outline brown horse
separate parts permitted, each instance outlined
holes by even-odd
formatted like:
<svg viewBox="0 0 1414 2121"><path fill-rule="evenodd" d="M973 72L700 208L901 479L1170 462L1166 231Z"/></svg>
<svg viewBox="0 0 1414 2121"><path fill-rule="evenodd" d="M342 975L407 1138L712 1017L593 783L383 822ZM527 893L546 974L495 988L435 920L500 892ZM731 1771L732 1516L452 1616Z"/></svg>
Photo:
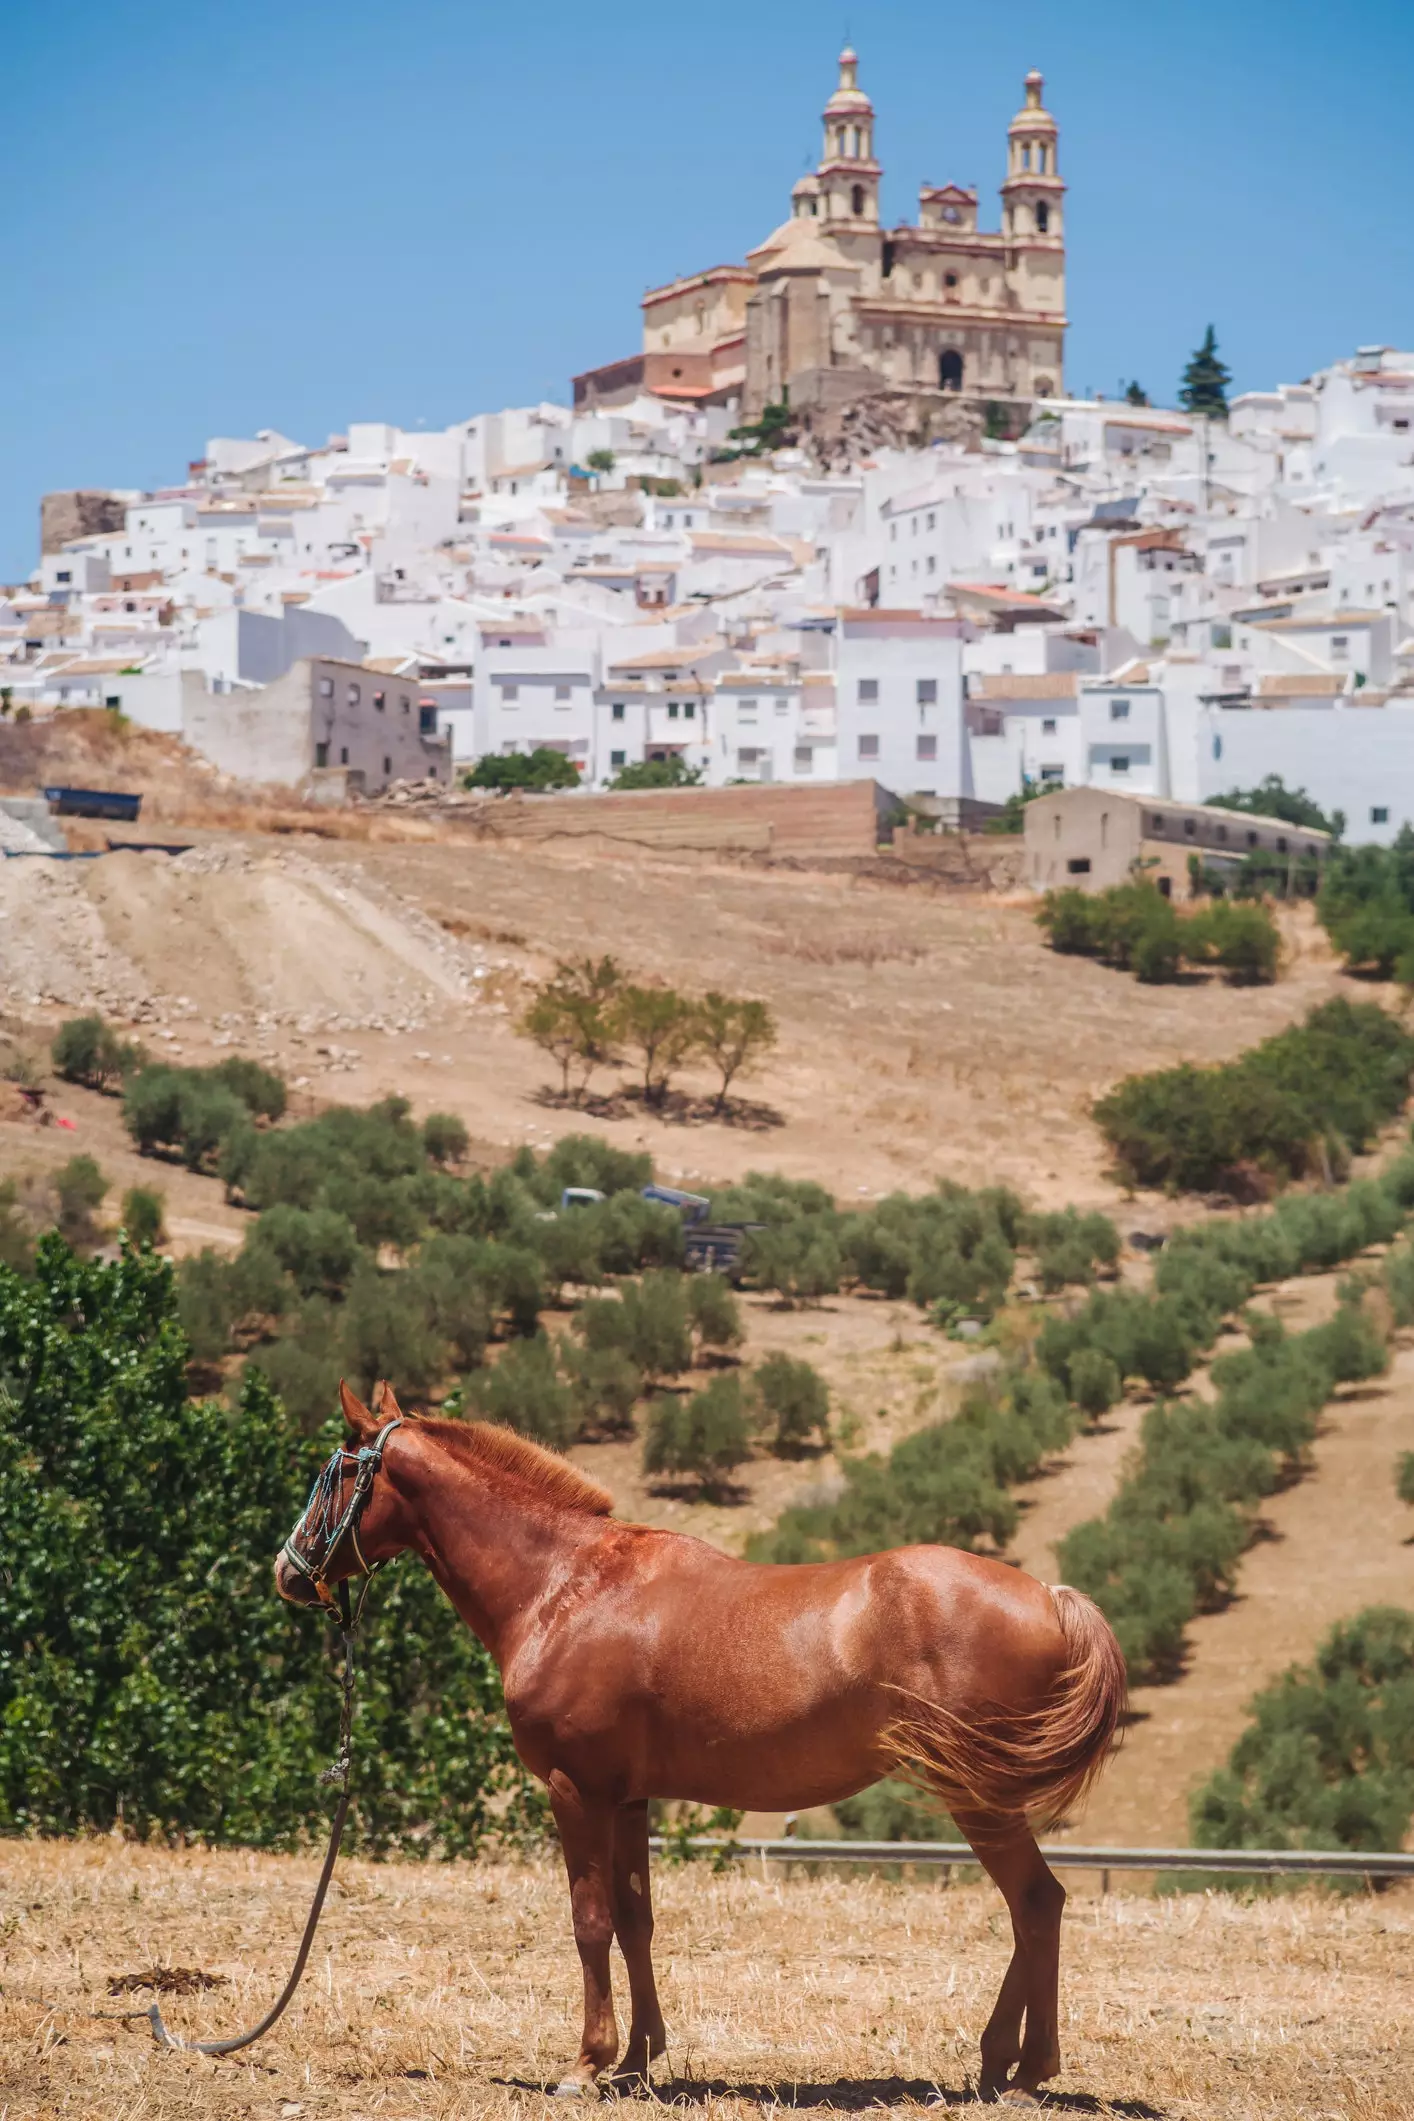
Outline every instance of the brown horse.
<svg viewBox="0 0 1414 2121"><path fill-rule="evenodd" d="M693 1537L613 1521L610 1496L566 1462L502 1427L434 1419L403 1420L388 1389L375 1394L378 1418L341 1387L344 1414L362 1452L335 1454L276 1567L277 1589L297 1604L328 1597L327 1585L413 1549L498 1663L514 1742L525 1765L546 1784L563 1849L586 1997L581 2054L561 2091L587 2090L618 2056L609 1951L616 1936L628 1970L632 2019L619 2077L641 2080L666 2043L651 1961L648 1804L653 1797L744 1809L798 1809L837 1802L900 1768L938 1793L1006 1899L1015 1949L981 2044L981 2094L1026 2105L1059 2067L1057 1983L1063 1890L1041 1857L1030 1825L1053 1823L1079 1799L1108 1754L1124 1707L1124 1666L1112 1633L1089 1600L992 1560L941 1547L913 1547L830 1564L762 1567L731 1558Z"/></svg>

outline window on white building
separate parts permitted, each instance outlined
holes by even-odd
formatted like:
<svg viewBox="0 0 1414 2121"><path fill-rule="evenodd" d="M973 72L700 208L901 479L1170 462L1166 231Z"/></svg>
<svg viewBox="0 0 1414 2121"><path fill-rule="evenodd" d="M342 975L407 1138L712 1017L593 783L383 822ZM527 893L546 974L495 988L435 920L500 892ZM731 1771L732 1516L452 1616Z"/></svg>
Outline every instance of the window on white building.
<svg viewBox="0 0 1414 2121"><path fill-rule="evenodd" d="M1042 721L1041 734L1052 736L1056 734L1057 728L1056 718L1047 718Z"/></svg>
<svg viewBox="0 0 1414 2121"><path fill-rule="evenodd" d="M683 702L682 711L684 719L695 719L695 703L691 701Z"/></svg>
<svg viewBox="0 0 1414 2121"><path fill-rule="evenodd" d="M1130 759L1128 755L1122 754L1114 754L1111 759L1111 772L1115 775L1128 775L1130 768Z"/></svg>
<svg viewBox="0 0 1414 2121"><path fill-rule="evenodd" d="M1331 650L1332 658L1342 658L1348 654L1349 646L1348 636L1331 636Z"/></svg>
<svg viewBox="0 0 1414 2121"><path fill-rule="evenodd" d="M758 718L758 702L754 699L748 700L742 699L738 705L738 722L745 725L755 725Z"/></svg>
<svg viewBox="0 0 1414 2121"><path fill-rule="evenodd" d="M359 684L351 682L347 688L347 704L351 706L359 704L361 697L361 689Z"/></svg>
<svg viewBox="0 0 1414 2121"><path fill-rule="evenodd" d="M625 707L623 703L611 703L611 720L617 722L623 722L625 718Z"/></svg>
<svg viewBox="0 0 1414 2121"><path fill-rule="evenodd" d="M376 711L382 712L386 711L386 693L382 691L376 691L373 696L373 704Z"/></svg>
<svg viewBox="0 0 1414 2121"><path fill-rule="evenodd" d="M875 734L861 734L858 739L858 757L862 760L876 760L879 755L879 737Z"/></svg>
<svg viewBox="0 0 1414 2121"><path fill-rule="evenodd" d="M916 703L921 706L936 704L937 698L937 679L919 679L916 683Z"/></svg>
<svg viewBox="0 0 1414 2121"><path fill-rule="evenodd" d="M1114 699L1110 703L1110 720L1115 721L1128 720L1130 712L1130 701Z"/></svg>
<svg viewBox="0 0 1414 2121"><path fill-rule="evenodd" d="M921 762L934 762L937 757L937 739L935 735L919 735L916 741L916 759Z"/></svg>
<svg viewBox="0 0 1414 2121"><path fill-rule="evenodd" d="M857 685L857 700L859 704L868 704L877 702L879 696L878 687L878 680L873 678L859 678Z"/></svg>
<svg viewBox="0 0 1414 2121"><path fill-rule="evenodd" d="M810 774L813 769L813 746L795 746L793 756L794 771L798 774Z"/></svg>
<svg viewBox="0 0 1414 2121"><path fill-rule="evenodd" d="M622 750L612 750L610 754L610 765L614 768L622 768L626 762L626 753Z"/></svg>
<svg viewBox="0 0 1414 2121"><path fill-rule="evenodd" d="M385 777L390 776L392 769L392 762L390 757L385 756L383 760L383 773Z"/></svg>
<svg viewBox="0 0 1414 2121"><path fill-rule="evenodd" d="M319 680L319 692L321 697L332 698L334 693L334 682L331 678L325 677Z"/></svg>
<svg viewBox="0 0 1414 2121"><path fill-rule="evenodd" d="M571 686L567 683L556 683L554 690L554 698L556 702L568 702L571 696Z"/></svg>
<svg viewBox="0 0 1414 2121"><path fill-rule="evenodd" d="M399 702L402 714L409 715L411 711L411 702L408 696L402 695Z"/></svg>
<svg viewBox="0 0 1414 2121"><path fill-rule="evenodd" d="M1389 811L1387 806L1375 806L1370 809L1370 824L1386 824L1389 820Z"/></svg>
<svg viewBox="0 0 1414 2121"><path fill-rule="evenodd" d="M518 700L518 684L503 681L500 687L502 705L513 703Z"/></svg>
<svg viewBox="0 0 1414 2121"><path fill-rule="evenodd" d="M936 568L936 557L930 553L926 559L926 572L930 574L935 572Z"/></svg>
<svg viewBox="0 0 1414 2121"><path fill-rule="evenodd" d="M1059 764L1043 764L1039 770L1039 777L1042 785L1060 787L1063 783L1063 766Z"/></svg>

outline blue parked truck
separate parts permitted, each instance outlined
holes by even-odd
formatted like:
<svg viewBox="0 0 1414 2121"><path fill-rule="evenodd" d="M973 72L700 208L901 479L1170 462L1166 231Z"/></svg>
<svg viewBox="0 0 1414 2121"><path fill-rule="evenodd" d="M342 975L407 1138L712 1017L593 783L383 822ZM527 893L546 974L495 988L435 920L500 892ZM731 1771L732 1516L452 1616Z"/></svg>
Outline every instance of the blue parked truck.
<svg viewBox="0 0 1414 2121"><path fill-rule="evenodd" d="M684 1264L690 1272L717 1272L735 1284L742 1280L742 1259L747 1237L762 1224L715 1224L710 1221L711 1204L708 1198L679 1189L652 1184L641 1189L642 1198L677 1210L684 1223ZM596 1188L568 1187L561 1194L561 1210L566 1211L602 1202L608 1197Z"/></svg>

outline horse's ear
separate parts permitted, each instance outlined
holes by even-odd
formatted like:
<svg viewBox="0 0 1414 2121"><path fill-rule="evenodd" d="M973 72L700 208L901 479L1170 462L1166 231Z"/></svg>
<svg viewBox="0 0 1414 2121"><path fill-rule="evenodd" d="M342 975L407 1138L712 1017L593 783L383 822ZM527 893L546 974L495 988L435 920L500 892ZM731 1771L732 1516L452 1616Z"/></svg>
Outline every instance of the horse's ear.
<svg viewBox="0 0 1414 2121"><path fill-rule="evenodd" d="M379 1424L384 1425L392 1421L405 1419L390 1383L381 1379L375 1386L373 1397L374 1408Z"/></svg>
<svg viewBox="0 0 1414 2121"><path fill-rule="evenodd" d="M341 1378L339 1388L341 1407L345 1421L350 1431L362 1441L376 1433L378 1424L369 1410Z"/></svg>

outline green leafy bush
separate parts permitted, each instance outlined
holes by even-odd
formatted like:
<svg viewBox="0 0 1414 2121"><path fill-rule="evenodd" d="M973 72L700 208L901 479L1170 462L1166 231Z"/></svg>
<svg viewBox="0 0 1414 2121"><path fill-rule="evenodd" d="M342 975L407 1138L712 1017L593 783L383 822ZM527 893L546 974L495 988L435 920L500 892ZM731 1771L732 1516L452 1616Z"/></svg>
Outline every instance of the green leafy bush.
<svg viewBox="0 0 1414 2121"><path fill-rule="evenodd" d="M1280 956L1280 934L1266 906L1223 898L1184 919L1182 926L1183 955L1190 963L1215 965L1224 971L1233 985L1271 984L1277 978Z"/></svg>
<svg viewBox="0 0 1414 2121"><path fill-rule="evenodd" d="M587 1348L599 1352L613 1348L626 1356L646 1378L663 1378L689 1369L692 1357L688 1304L681 1274L662 1270L646 1273L640 1282L624 1286L617 1298L595 1298L583 1305L574 1320Z"/></svg>
<svg viewBox="0 0 1414 2121"><path fill-rule="evenodd" d="M1036 1254L1043 1290L1052 1294L1067 1286L1090 1282L1099 1268L1113 1269L1119 1258L1120 1238L1111 1220L1098 1212L1083 1213L1071 1208L1061 1211L1029 1215L1024 1219L1023 1240Z"/></svg>
<svg viewBox="0 0 1414 2121"><path fill-rule="evenodd" d="M464 1124L455 1114L433 1113L422 1123L422 1142L428 1158L437 1166L460 1162L466 1155L469 1145L469 1134Z"/></svg>
<svg viewBox="0 0 1414 2121"><path fill-rule="evenodd" d="M334 1751L338 1716L330 1630L272 1595L271 1566L335 1432L304 1442L254 1373L236 1406L189 1401L182 1385L188 1351L175 1318L171 1268L151 1254L85 1267L53 1235L42 1240L33 1281L0 1270L0 1551L6 1556L6 1595L0 1603L0 1833L106 1831L293 1849L324 1836L330 1801L315 1779ZM534 1820L538 1809L511 1747L494 1666L417 1562L407 1557L381 1578L361 1644L352 1845L422 1857L470 1853L488 1831Z"/></svg>
<svg viewBox="0 0 1414 2121"><path fill-rule="evenodd" d="M1389 848L1370 845L1338 849L1328 864L1317 902L1318 914L1334 946L1343 954L1348 969L1373 972L1386 979L1397 972L1407 985L1414 958L1414 831L1406 824Z"/></svg>
<svg viewBox="0 0 1414 2121"><path fill-rule="evenodd" d="M134 1247L159 1246L167 1242L164 1196L157 1190L135 1186L123 1193L121 1225L129 1241Z"/></svg>
<svg viewBox="0 0 1414 2121"><path fill-rule="evenodd" d="M1255 1169L1278 1181L1321 1169L1322 1158L1343 1168L1352 1152L1368 1146L1379 1126L1400 1110L1408 1093L1414 1038L1379 1006L1336 999L1312 1011L1303 1023L1268 1039L1230 1063L1200 1070L1189 1064L1125 1080L1093 1110L1124 1174L1135 1183L1199 1191L1231 1184L1244 1169Z"/></svg>
<svg viewBox="0 0 1414 2121"><path fill-rule="evenodd" d="M1403 1453L1396 1462L1396 1490L1399 1500L1407 1505L1414 1506L1414 1451Z"/></svg>
<svg viewBox="0 0 1414 2121"><path fill-rule="evenodd" d="M798 1562L866 1554L897 1545L932 1542L972 1549L985 1542L1001 1550L1014 1532L1018 1512L1007 1487L1035 1472L1047 1454L1062 1447L1074 1432L1075 1416L1055 1382L1035 1370L1012 1374L1000 1387L975 1389L953 1420L928 1427L898 1443L885 1459L874 1454L843 1464L844 1490L837 1500L788 1509L770 1532L752 1538L747 1549L753 1559Z"/></svg>
<svg viewBox="0 0 1414 2121"><path fill-rule="evenodd" d="M1094 956L1113 967L1132 970L1144 983L1169 983L1177 979L1183 964L1221 967L1235 985L1265 983L1276 978L1280 954L1279 932L1267 907L1254 903L1237 905L1223 899L1202 910L1182 914L1155 883L1144 877L1095 893L1072 888L1048 892L1036 917L1056 952Z"/></svg>
<svg viewBox="0 0 1414 2121"><path fill-rule="evenodd" d="M97 1212L109 1190L109 1183L94 1158L86 1154L77 1154L54 1172L52 1182L58 1205L58 1228L65 1241L74 1249L91 1249L99 1240Z"/></svg>
<svg viewBox="0 0 1414 2121"><path fill-rule="evenodd" d="M254 1062L233 1056L212 1069L179 1068L161 1064L143 1067L128 1080L124 1096L124 1122L142 1154L178 1150L191 1169L202 1169L216 1159L229 1142L253 1142L252 1117L279 1118L285 1107L285 1090L281 1078Z"/></svg>
<svg viewBox="0 0 1414 2121"><path fill-rule="evenodd" d="M548 746L535 746L527 753L504 755L487 754L462 776L462 785L469 789L483 789L503 793L515 791L545 792L579 786L580 776L573 763L561 752Z"/></svg>
<svg viewBox="0 0 1414 2121"><path fill-rule="evenodd" d="M1070 1397L1079 1409L1092 1419L1102 1415L1120 1398L1123 1389L1119 1371L1114 1359L1100 1347L1080 1347L1068 1360L1066 1368Z"/></svg>
<svg viewBox="0 0 1414 2121"><path fill-rule="evenodd" d="M714 1378L705 1388L686 1399L663 1396L654 1401L647 1414L643 1459L644 1471L650 1475L676 1474L693 1476L705 1489L715 1487L750 1455L750 1431L740 1383L736 1375L722 1374Z"/></svg>
<svg viewBox="0 0 1414 2121"><path fill-rule="evenodd" d="M1253 1699L1251 1720L1228 1760L1195 1794L1191 1802L1192 1839L1200 1847L1237 1848L1396 1850L1404 1846L1414 1813L1414 1612L1373 1606L1331 1630L1310 1667L1293 1666Z"/></svg>
<svg viewBox="0 0 1414 2121"><path fill-rule="evenodd" d="M562 1449L574 1438L578 1427L573 1392L560 1378L555 1347L545 1335L513 1340L494 1367L478 1371L467 1381L464 1398L468 1409L555 1449Z"/></svg>
<svg viewBox="0 0 1414 2121"><path fill-rule="evenodd" d="M51 1055L55 1071L62 1078L104 1091L143 1064L146 1058L141 1046L121 1040L115 1031L98 1015L87 1015L65 1021L52 1040Z"/></svg>
<svg viewBox="0 0 1414 2121"><path fill-rule="evenodd" d="M766 1426L771 1430L771 1449L778 1455L790 1455L818 1440L822 1445L829 1442L829 1392L825 1381L809 1362L774 1353L757 1366L752 1378L752 1391Z"/></svg>
<svg viewBox="0 0 1414 2121"><path fill-rule="evenodd" d="M686 1282L687 1305L692 1330L700 1347L726 1349L738 1346L744 1337L740 1307L728 1281L715 1273L693 1274Z"/></svg>
<svg viewBox="0 0 1414 2121"><path fill-rule="evenodd" d="M1338 1384L1378 1373L1388 1357L1370 1318L1355 1304L1344 1304L1331 1322L1293 1338L1275 1320L1250 1318L1251 1347L1219 1358L1212 1367L1215 1402L1154 1405L1144 1418L1138 1455L1104 1517L1076 1526L1062 1541L1057 1553L1064 1579L1095 1598L1113 1627L1132 1671L1163 1677L1176 1670L1190 1618L1231 1594L1240 1557L1250 1540L1257 1503L1303 1463L1315 1433L1316 1414Z"/></svg>

